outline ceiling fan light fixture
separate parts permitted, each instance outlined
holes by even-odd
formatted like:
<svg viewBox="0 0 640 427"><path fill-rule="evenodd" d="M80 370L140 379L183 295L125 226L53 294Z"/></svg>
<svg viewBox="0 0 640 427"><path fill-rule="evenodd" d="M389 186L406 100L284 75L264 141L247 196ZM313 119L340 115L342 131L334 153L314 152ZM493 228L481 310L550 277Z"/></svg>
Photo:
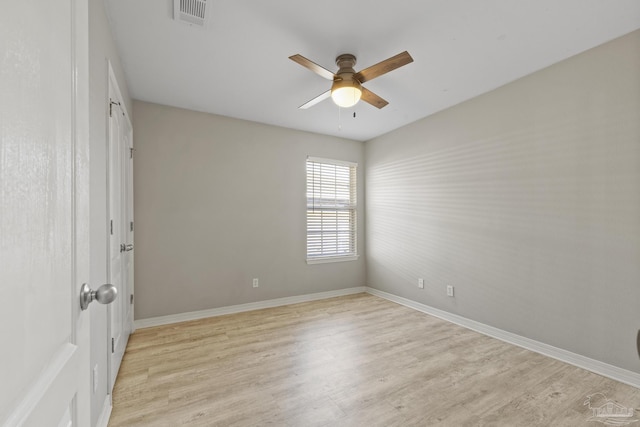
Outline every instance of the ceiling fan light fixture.
<svg viewBox="0 0 640 427"><path fill-rule="evenodd" d="M362 94L361 86L359 82L355 80L335 80L331 89L331 98L335 104L343 108L348 108L358 103Z"/></svg>

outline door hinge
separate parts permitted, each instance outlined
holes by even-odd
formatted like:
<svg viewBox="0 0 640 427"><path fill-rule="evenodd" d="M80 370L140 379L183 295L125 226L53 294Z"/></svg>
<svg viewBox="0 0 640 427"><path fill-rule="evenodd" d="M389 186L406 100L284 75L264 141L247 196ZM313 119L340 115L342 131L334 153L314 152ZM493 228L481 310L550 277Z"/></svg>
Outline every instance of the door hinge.
<svg viewBox="0 0 640 427"><path fill-rule="evenodd" d="M134 230L134 223L132 220L130 223L130 231L133 232Z"/></svg>
<svg viewBox="0 0 640 427"><path fill-rule="evenodd" d="M110 234L113 235L113 220L110 220Z"/></svg>
<svg viewBox="0 0 640 427"><path fill-rule="evenodd" d="M113 354L115 351L115 340L112 336L111 341L111 350Z"/></svg>
<svg viewBox="0 0 640 427"><path fill-rule="evenodd" d="M112 113L113 105L117 105L120 106L121 104L120 102L116 102L110 99L109 110L109 116L112 117Z"/></svg>
<svg viewBox="0 0 640 427"><path fill-rule="evenodd" d="M133 154L135 150L135 149L130 147L130 156L131 160L133 158Z"/></svg>
<svg viewBox="0 0 640 427"><path fill-rule="evenodd" d="M133 304L134 300L134 294L130 294L130 304Z"/></svg>

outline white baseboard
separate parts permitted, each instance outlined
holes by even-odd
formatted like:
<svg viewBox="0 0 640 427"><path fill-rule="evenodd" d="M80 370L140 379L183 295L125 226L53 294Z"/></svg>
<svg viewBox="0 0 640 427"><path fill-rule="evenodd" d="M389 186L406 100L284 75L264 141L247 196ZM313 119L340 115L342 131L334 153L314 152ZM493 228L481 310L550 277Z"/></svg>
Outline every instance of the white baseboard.
<svg viewBox="0 0 640 427"><path fill-rule="evenodd" d="M199 319L243 312L305 302L324 299L353 294L366 292L366 287L355 287L332 291L281 298L244 304L230 306L198 311L177 314L144 319L135 320L134 325L135 329L145 328Z"/></svg>
<svg viewBox="0 0 640 427"><path fill-rule="evenodd" d="M627 370L559 348L512 333L451 313L373 288L366 287L366 292L436 317L500 340L541 354L590 371L603 376L640 389L640 374Z"/></svg>
<svg viewBox="0 0 640 427"><path fill-rule="evenodd" d="M101 414L96 424L96 427L108 427L108 424L112 410L112 405L111 394L108 394L105 399L105 400Z"/></svg>

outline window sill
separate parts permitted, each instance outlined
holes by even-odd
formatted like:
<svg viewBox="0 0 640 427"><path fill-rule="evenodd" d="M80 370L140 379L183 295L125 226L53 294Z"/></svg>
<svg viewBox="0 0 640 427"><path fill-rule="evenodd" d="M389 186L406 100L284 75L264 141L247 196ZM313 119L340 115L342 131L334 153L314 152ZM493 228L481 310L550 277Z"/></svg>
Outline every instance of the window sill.
<svg viewBox="0 0 640 427"><path fill-rule="evenodd" d="M317 264L330 263L339 262L354 261L359 259L359 255L352 255L348 256L343 256L327 257L307 258L306 260L307 264Z"/></svg>

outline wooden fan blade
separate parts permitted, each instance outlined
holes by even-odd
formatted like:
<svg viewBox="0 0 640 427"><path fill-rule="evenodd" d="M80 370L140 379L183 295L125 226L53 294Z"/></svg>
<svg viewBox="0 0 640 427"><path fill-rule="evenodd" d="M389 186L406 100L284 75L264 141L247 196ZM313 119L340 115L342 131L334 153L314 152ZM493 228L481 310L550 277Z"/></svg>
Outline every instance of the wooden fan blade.
<svg viewBox="0 0 640 427"><path fill-rule="evenodd" d="M312 71L324 78L330 80L334 80L334 74L330 71L308 59L298 54L288 57L295 62Z"/></svg>
<svg viewBox="0 0 640 427"><path fill-rule="evenodd" d="M367 89L362 87L361 101L362 100L380 109L388 105L388 102L374 93Z"/></svg>
<svg viewBox="0 0 640 427"><path fill-rule="evenodd" d="M389 72L412 62L413 62L413 59L407 51L403 52L385 60L358 72L354 76L360 83L364 83Z"/></svg>
<svg viewBox="0 0 640 427"><path fill-rule="evenodd" d="M307 109L328 98L331 96L331 90L327 90L327 91L316 97L304 104L299 107L299 109Z"/></svg>

